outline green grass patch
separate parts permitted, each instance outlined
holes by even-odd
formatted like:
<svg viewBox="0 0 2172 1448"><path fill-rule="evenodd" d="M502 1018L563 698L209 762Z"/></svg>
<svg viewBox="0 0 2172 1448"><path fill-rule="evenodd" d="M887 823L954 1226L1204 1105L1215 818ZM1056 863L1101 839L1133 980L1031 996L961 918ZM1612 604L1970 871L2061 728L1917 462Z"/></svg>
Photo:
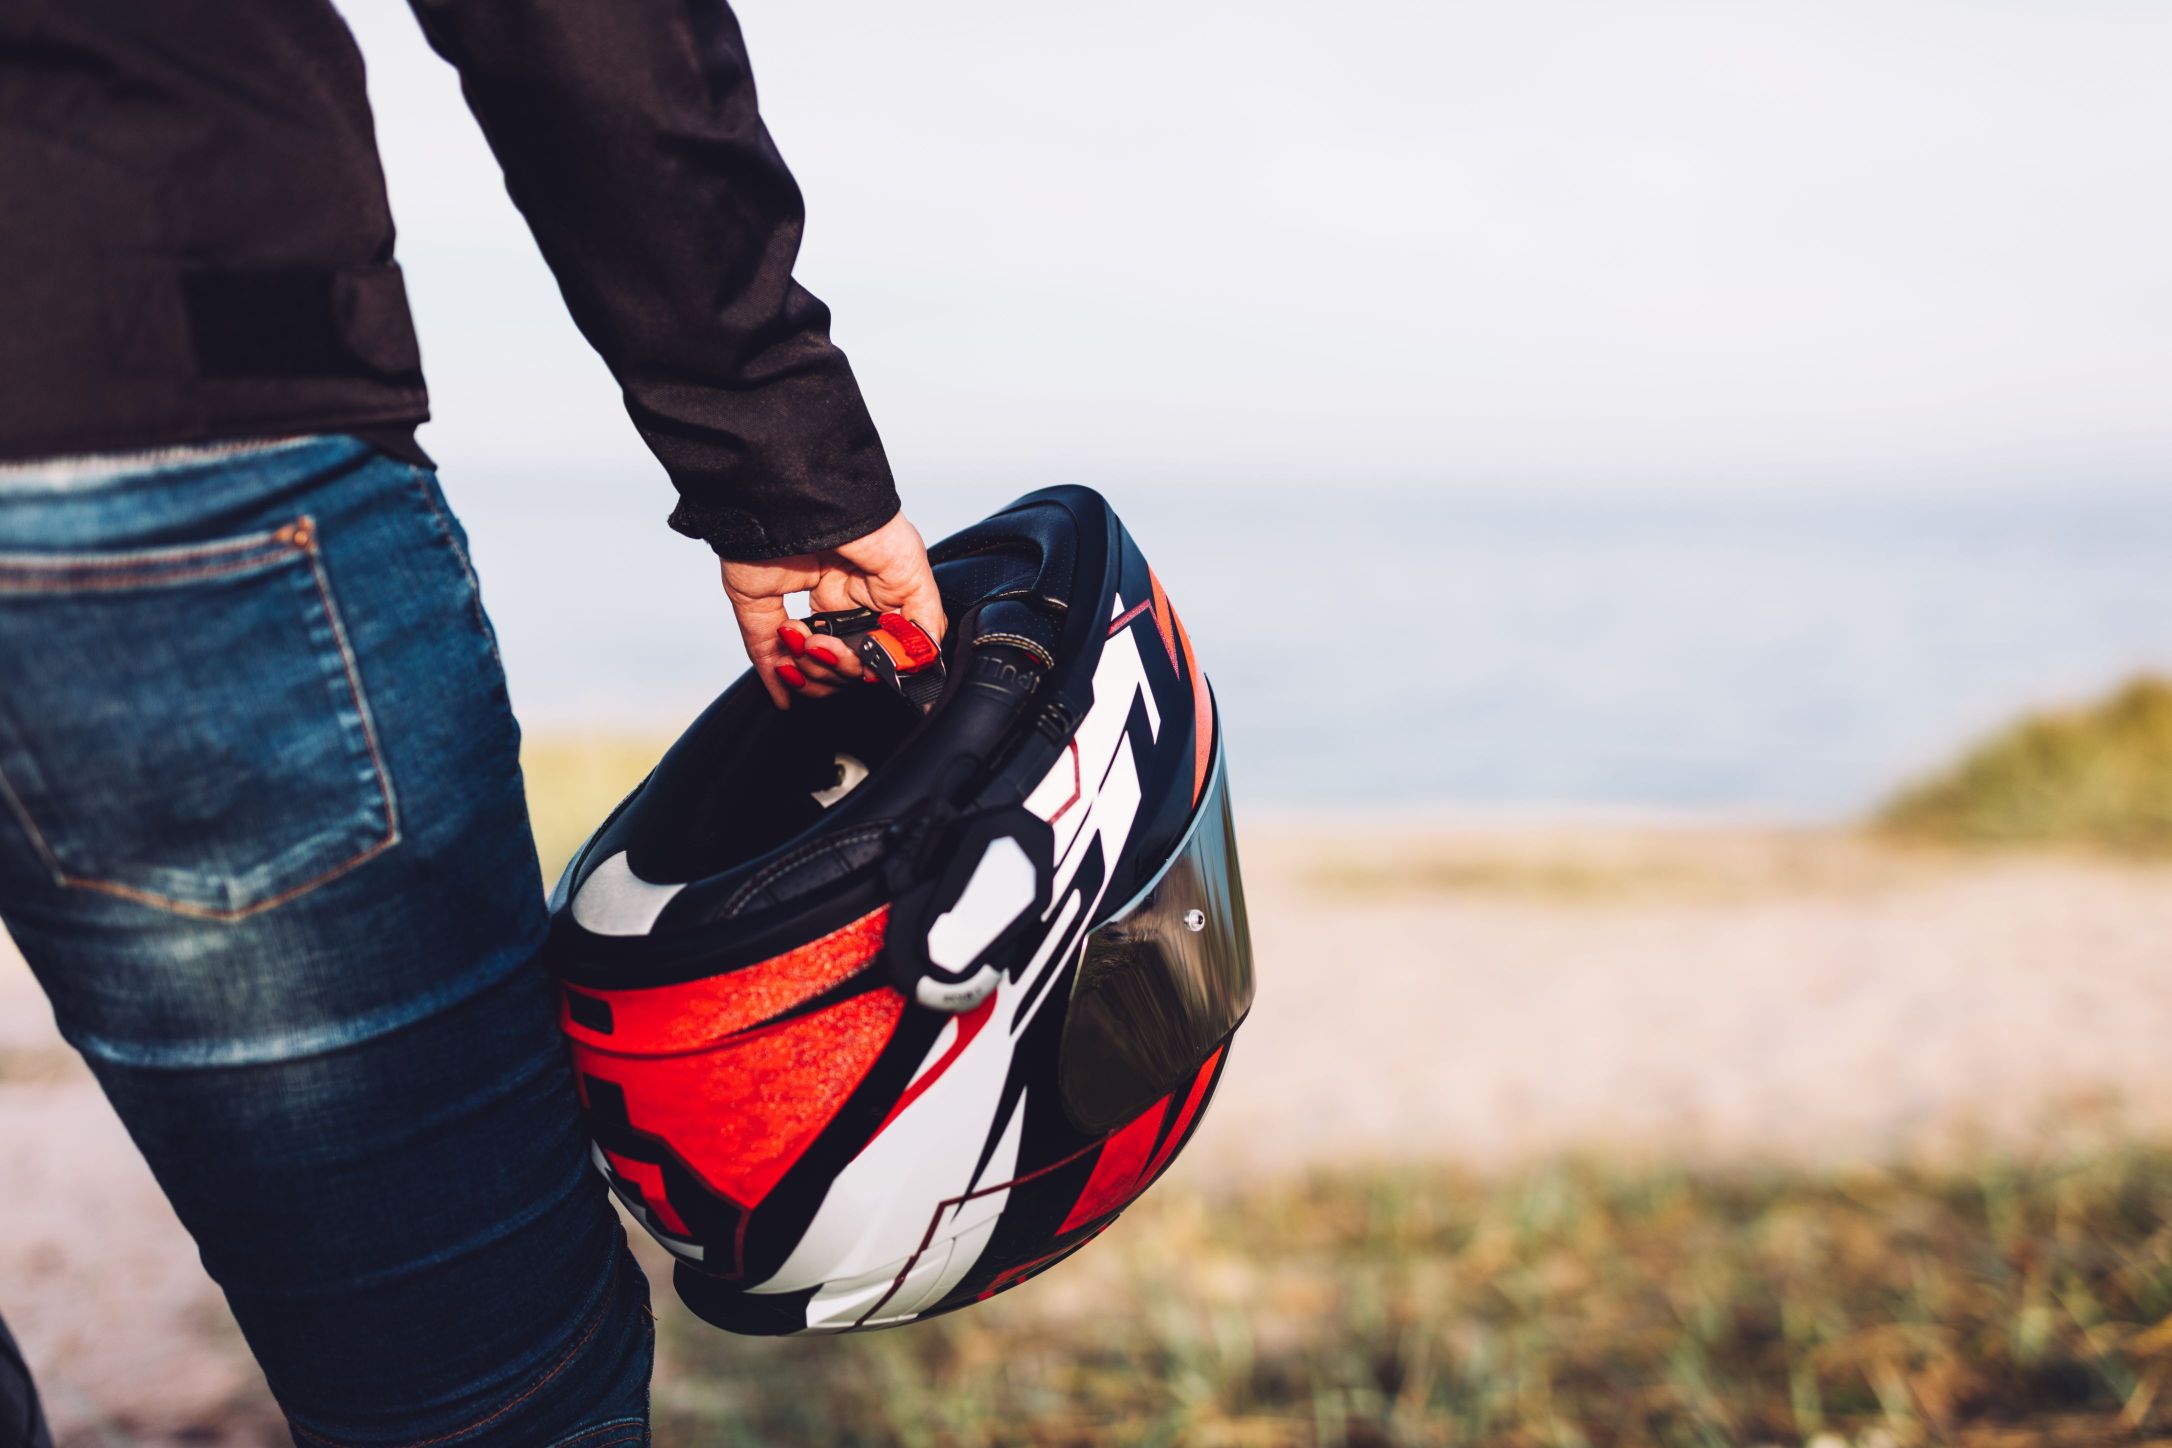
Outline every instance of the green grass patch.
<svg viewBox="0 0 2172 1448"><path fill-rule="evenodd" d="M1919 841L1971 845L2080 845L2136 855L2172 855L2172 682L2143 676L2093 706L2029 716L1976 747L1949 770L1905 790L1880 812L1876 824L1887 833Z"/></svg>
<svg viewBox="0 0 2172 1448"><path fill-rule="evenodd" d="M2172 1252L2172 1153L2133 1152L2063 1165L1842 1177L1707 1177L1563 1167L1490 1184L1434 1172L1338 1177L1209 1198L1179 1182L1157 1190L1087 1252L1002 1298L932 1322L836 1339L735 1340L670 1305L662 1313L658 1441L689 1444L898 1445L1496 1445L1565 1448L1833 1443L2043 1445L2135 1443L2172 1425Z"/></svg>

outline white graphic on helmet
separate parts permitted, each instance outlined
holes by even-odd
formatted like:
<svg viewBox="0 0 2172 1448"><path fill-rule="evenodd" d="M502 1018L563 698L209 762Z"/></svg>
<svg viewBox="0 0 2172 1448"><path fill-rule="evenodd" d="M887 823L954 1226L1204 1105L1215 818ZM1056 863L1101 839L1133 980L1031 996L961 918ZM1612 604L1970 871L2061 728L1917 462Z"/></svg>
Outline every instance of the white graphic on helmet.
<svg viewBox="0 0 2172 1448"><path fill-rule="evenodd" d="M832 1279L823 1283L807 1307L808 1326L813 1332L902 1323L948 1294L969 1272L990 1239L1009 1197L1009 1184L1015 1176L1025 1114L1023 1094L1010 1114L996 1149L971 1189L956 1199L937 1203L932 1225L924 1216L921 1225L930 1245L884 1267L849 1280Z"/></svg>
<svg viewBox="0 0 2172 1448"><path fill-rule="evenodd" d="M1184 923L1189 931L1196 933L1203 931L1207 922L1204 911L1198 908L1191 908L1184 917Z"/></svg>
<svg viewBox="0 0 2172 1448"><path fill-rule="evenodd" d="M570 910L576 923L599 936L635 936L647 934L669 901L685 888L685 884L656 884L640 879L633 871L623 850L599 863L575 893Z"/></svg>
<svg viewBox="0 0 2172 1448"><path fill-rule="evenodd" d="M969 1274L991 1236L1008 1196L1024 1122L1023 1097L1014 1102L989 1161L976 1175L974 1168L997 1125L983 1114L1001 1098L1018 1032L1055 992L1035 990L1043 976L1069 962L1110 881L1105 870L1092 901L1071 888L1096 839L1106 862L1117 859L1137 818L1143 795L1126 727L1135 700L1143 699L1152 737L1159 737L1161 717L1131 628L1107 639L1093 679L1094 699L1066 752L1024 802L1054 827L1056 861L1047 932L1019 979L998 978L992 994L939 1035L915 1080L970 1032L955 1058L837 1174L799 1242L775 1274L748 1291L769 1294L818 1289L808 1308L808 1330L829 1331L905 1320L941 1299ZM991 865L986 856L957 906L930 930L930 957L943 964L934 935L944 931L943 951L986 939L981 908L965 909ZM1001 873L990 876L991 901L1016 897ZM944 922L964 911L952 938Z"/></svg>
<svg viewBox="0 0 2172 1448"><path fill-rule="evenodd" d="M1034 902L1034 866L1017 839L1006 835L990 840L978 865L955 905L936 920L927 933L927 950L930 961L951 971L966 968Z"/></svg>
<svg viewBox="0 0 2172 1448"><path fill-rule="evenodd" d="M928 960L947 971L965 971L1035 902L1034 867L1016 838L1000 836L990 841L957 902L936 920L925 935ZM974 1008L994 990L1000 971L990 962L967 978L953 982L924 977L916 984L915 997L922 1006L958 1013Z"/></svg>

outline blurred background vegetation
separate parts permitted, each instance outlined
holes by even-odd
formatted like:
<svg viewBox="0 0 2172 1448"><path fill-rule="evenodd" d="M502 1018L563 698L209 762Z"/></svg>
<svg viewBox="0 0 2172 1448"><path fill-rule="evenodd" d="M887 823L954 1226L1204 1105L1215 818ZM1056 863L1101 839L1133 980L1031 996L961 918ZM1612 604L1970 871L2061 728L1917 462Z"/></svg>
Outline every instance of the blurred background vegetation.
<svg viewBox="0 0 2172 1448"><path fill-rule="evenodd" d="M927 1324L840 1340L731 1340L666 1304L656 1399L662 1441L696 1444L1101 1445L1612 1445L1877 1444L2080 1445L2127 1443L2172 1423L2160 1393L2172 1368L2172 1157L2135 1152L2050 1168L1987 1167L1972 1173L1714 1177L1562 1166L1490 1182L1426 1171L1315 1179L1219 1196L1166 1187L1148 1195L1095 1247L1028 1289Z"/></svg>
<svg viewBox="0 0 2172 1448"><path fill-rule="evenodd" d="M2143 675L2103 700L2082 707L2030 715L1973 749L1952 768L1901 793L1879 813L1877 825L1898 837L1948 844L2004 846L2068 846L2138 855L2172 854L2172 682Z"/></svg>

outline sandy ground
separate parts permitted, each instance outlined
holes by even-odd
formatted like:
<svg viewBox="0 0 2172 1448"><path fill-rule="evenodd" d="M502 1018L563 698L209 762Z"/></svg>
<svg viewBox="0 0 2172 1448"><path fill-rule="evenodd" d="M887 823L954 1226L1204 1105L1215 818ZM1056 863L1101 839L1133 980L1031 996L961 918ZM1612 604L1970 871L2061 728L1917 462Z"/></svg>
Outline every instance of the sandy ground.
<svg viewBox="0 0 2172 1448"><path fill-rule="evenodd" d="M2172 1136L2172 872L2074 858L1980 859L1902 852L1844 836L1622 826L1347 828L1270 820L1247 831L1246 865L1262 989L1213 1112L1178 1170L1203 1185L1233 1173L1432 1159L1490 1170L1566 1153L1711 1163L1835 1163L1987 1150L2059 1152L2117 1135ZM65 1444L266 1442L260 1384L195 1256L87 1075L60 1043L27 971L0 945L0 1303L39 1371Z"/></svg>
<svg viewBox="0 0 2172 1448"><path fill-rule="evenodd" d="M2172 1133L2172 871L2073 858L1985 859L1896 850L1847 836L1649 828L1395 831L1360 842L1285 828L1255 831L1246 860L1261 986L1199 1149L1217 1162L1255 1169L1422 1158L1495 1169L1566 1153L1698 1162L1826 1165L1993 1150L2067 1151L2111 1135Z"/></svg>

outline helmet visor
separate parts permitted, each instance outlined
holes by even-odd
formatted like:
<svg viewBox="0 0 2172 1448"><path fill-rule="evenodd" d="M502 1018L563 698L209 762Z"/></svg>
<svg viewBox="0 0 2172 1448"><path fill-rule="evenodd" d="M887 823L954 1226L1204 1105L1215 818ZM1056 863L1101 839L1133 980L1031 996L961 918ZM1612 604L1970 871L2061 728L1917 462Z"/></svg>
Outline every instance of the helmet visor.
<svg viewBox="0 0 2172 1448"><path fill-rule="evenodd" d="M1241 1021L1254 999L1254 979L1248 925L1219 739L1214 764L1184 841L1156 879L1084 941L1059 1060L1064 1105L1075 1124L1089 1132L1105 1131L1125 1122L1191 1079L1207 1056Z"/></svg>

